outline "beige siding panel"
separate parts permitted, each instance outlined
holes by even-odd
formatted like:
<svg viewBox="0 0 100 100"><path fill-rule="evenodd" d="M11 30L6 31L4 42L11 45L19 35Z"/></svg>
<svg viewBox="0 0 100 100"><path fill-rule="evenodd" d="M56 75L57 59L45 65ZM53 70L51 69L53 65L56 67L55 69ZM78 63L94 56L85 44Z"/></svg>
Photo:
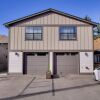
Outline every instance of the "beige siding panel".
<svg viewBox="0 0 100 100"><path fill-rule="evenodd" d="M69 17L68 19L66 16L65 21L65 23L70 23Z"/></svg>
<svg viewBox="0 0 100 100"><path fill-rule="evenodd" d="M58 15L58 24L62 24L62 16Z"/></svg>
<svg viewBox="0 0 100 100"><path fill-rule="evenodd" d="M51 14L52 18L51 16L52 20L51 19L53 25L54 23L55 25L55 14Z"/></svg>
<svg viewBox="0 0 100 100"><path fill-rule="evenodd" d="M79 27L77 27L77 42L78 48L76 49L80 50L81 44L81 28Z"/></svg>
<svg viewBox="0 0 100 100"><path fill-rule="evenodd" d="M29 50L29 42L30 41L26 40L25 45L25 50Z"/></svg>
<svg viewBox="0 0 100 100"><path fill-rule="evenodd" d="M32 23L33 25L36 24L37 20L36 22L36 19L33 19Z"/></svg>
<svg viewBox="0 0 100 100"><path fill-rule="evenodd" d="M66 42L63 41L62 45L62 49L65 50Z"/></svg>
<svg viewBox="0 0 100 100"><path fill-rule="evenodd" d="M32 25L33 21L31 20L29 24Z"/></svg>
<svg viewBox="0 0 100 100"><path fill-rule="evenodd" d="M14 39L15 43L14 46L15 44L15 50L19 49L18 48L18 27L14 27L14 33L15 41Z"/></svg>
<svg viewBox="0 0 100 100"><path fill-rule="evenodd" d="M11 27L10 30L10 49L13 50L14 48L15 41L14 36L15 35L14 31L14 27Z"/></svg>
<svg viewBox="0 0 100 100"><path fill-rule="evenodd" d="M44 45L43 49L46 50L47 50L48 44L48 34L47 30L48 32L47 27L44 27L43 30L43 39Z"/></svg>
<svg viewBox="0 0 100 100"><path fill-rule="evenodd" d="M38 42L34 41L33 40L32 45L33 50L36 50L37 48L37 43Z"/></svg>
<svg viewBox="0 0 100 100"><path fill-rule="evenodd" d="M29 21L25 21L25 25L30 25L30 19ZM33 18L33 20L34 20L34 19ZM33 21L32 20L32 22L33 22Z"/></svg>
<svg viewBox="0 0 100 100"><path fill-rule="evenodd" d="M18 41L18 50L21 50L22 48L22 28L20 27L16 28L18 29L17 38L18 36L17 40L18 38L17 43Z"/></svg>
<svg viewBox="0 0 100 100"><path fill-rule="evenodd" d="M53 36L52 31L53 33L53 27L49 27L49 35L48 39L50 37L49 43L50 45L50 49L53 50L54 49L53 46Z"/></svg>
<svg viewBox="0 0 100 100"><path fill-rule="evenodd" d="M29 50L30 50L34 49L32 47L32 41L29 41Z"/></svg>
<svg viewBox="0 0 100 100"><path fill-rule="evenodd" d="M66 42L65 50L69 50L70 49L69 46L70 46L69 42L66 41L65 44Z"/></svg>
<svg viewBox="0 0 100 100"><path fill-rule="evenodd" d="M79 49L84 50L86 48L84 47L85 45L84 33L84 29L86 28L82 27L81 28L80 32L81 30L81 48Z"/></svg>
<svg viewBox="0 0 100 100"><path fill-rule="evenodd" d="M54 32L54 37L55 43L54 41L55 45L55 50L59 50L59 44L58 46L59 42L59 30L58 32L59 28L57 27L54 28L55 34Z"/></svg>
<svg viewBox="0 0 100 100"><path fill-rule="evenodd" d="M30 25L30 20L25 23L28 25Z"/></svg>
<svg viewBox="0 0 100 100"><path fill-rule="evenodd" d="M21 27L22 29L22 50L25 50L25 43L26 45L25 41L26 43L25 38L25 27Z"/></svg>
<svg viewBox="0 0 100 100"><path fill-rule="evenodd" d="M47 27L48 39L48 50L51 50L51 42L52 40L51 37L52 39L51 34L51 27Z"/></svg>
<svg viewBox="0 0 100 100"><path fill-rule="evenodd" d="M39 17L40 16L33 18L32 18L28 20L18 23L17 25L30 25L34 24L32 25L41 24L73 24L74 25L79 24L77 25L81 24L88 25L86 23L82 22L79 21L71 18L67 17L54 13L49 13L47 14L42 15Z"/></svg>
<svg viewBox="0 0 100 100"><path fill-rule="evenodd" d="M40 41L40 49L43 50L44 50L44 41Z"/></svg>
<svg viewBox="0 0 100 100"><path fill-rule="evenodd" d="M60 40L58 43L59 47L59 50L63 50L63 41Z"/></svg>
<svg viewBox="0 0 100 100"><path fill-rule="evenodd" d="M37 49L39 50L43 50L43 41L36 41Z"/></svg>
<svg viewBox="0 0 100 100"><path fill-rule="evenodd" d="M36 47L37 50L41 50L40 47L40 41L36 41L36 45L37 49Z"/></svg>
<svg viewBox="0 0 100 100"><path fill-rule="evenodd" d="M44 16L40 17L40 24L43 24L44 22ZM38 20L38 19L37 18L37 20Z"/></svg>
<svg viewBox="0 0 100 100"><path fill-rule="evenodd" d="M72 20L74 19L69 19L69 24L74 24L76 22Z"/></svg>
<svg viewBox="0 0 100 100"><path fill-rule="evenodd" d="M76 25L74 24L80 24L80 22L72 19L68 19L70 20L70 24L74 25L72 24Z"/></svg>
<svg viewBox="0 0 100 100"><path fill-rule="evenodd" d="M65 24L65 20L67 20L65 18L67 17L64 17L60 16L60 20L59 23L61 24Z"/></svg>
<svg viewBox="0 0 100 100"><path fill-rule="evenodd" d="M58 24L58 19L59 21L58 16L57 14L54 14L54 20L55 18L54 24Z"/></svg>
<svg viewBox="0 0 100 100"><path fill-rule="evenodd" d="M69 49L72 50L73 50L73 40L69 40Z"/></svg>
<svg viewBox="0 0 100 100"><path fill-rule="evenodd" d="M52 33L51 31L52 37L51 38L52 42L51 40L52 45L51 49L52 47L52 50L55 50L55 27L52 27Z"/></svg>
<svg viewBox="0 0 100 100"><path fill-rule="evenodd" d="M44 24L46 24L48 23L48 16L47 18L48 14L47 16L42 17L44 18L44 22L43 20Z"/></svg>
<svg viewBox="0 0 100 100"><path fill-rule="evenodd" d="M50 13L47 17L47 20L48 24L51 24L51 15Z"/></svg>
<svg viewBox="0 0 100 100"><path fill-rule="evenodd" d="M93 51L93 34L92 27L88 27L88 32L89 38L88 36L89 42L88 40L89 46L89 50L91 50L92 49ZM91 35L91 33L92 33L92 34Z"/></svg>
<svg viewBox="0 0 100 100"><path fill-rule="evenodd" d="M37 21L36 20L37 24L40 24L41 23L40 16Z"/></svg>
<svg viewBox="0 0 100 100"><path fill-rule="evenodd" d="M88 49L89 45L89 41L88 43L89 38L88 29L88 27L85 27L84 32L84 36L85 48L86 49L88 50L89 48Z"/></svg>
<svg viewBox="0 0 100 100"><path fill-rule="evenodd" d="M79 41L75 40L77 41L73 41L73 49L76 50L78 49L78 43L77 42Z"/></svg>

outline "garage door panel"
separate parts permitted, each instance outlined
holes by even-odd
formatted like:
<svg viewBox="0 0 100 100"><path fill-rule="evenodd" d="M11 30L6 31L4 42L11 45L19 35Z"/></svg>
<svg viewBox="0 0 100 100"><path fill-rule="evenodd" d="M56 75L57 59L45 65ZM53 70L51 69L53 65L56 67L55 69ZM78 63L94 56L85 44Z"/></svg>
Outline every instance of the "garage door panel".
<svg viewBox="0 0 100 100"><path fill-rule="evenodd" d="M78 53L65 53L59 54L61 53L55 53L55 66L58 68L56 68L58 76L59 75L65 75L70 73L71 74L78 74L79 72L79 60L78 56L79 58Z"/></svg>
<svg viewBox="0 0 100 100"><path fill-rule="evenodd" d="M37 52L36 54L35 52L35 55L28 55L26 56L27 64L27 73L30 74L45 74L48 68L48 56L47 52L46 54L42 56L42 55L39 56ZM39 53L39 54L43 54L41 53Z"/></svg>

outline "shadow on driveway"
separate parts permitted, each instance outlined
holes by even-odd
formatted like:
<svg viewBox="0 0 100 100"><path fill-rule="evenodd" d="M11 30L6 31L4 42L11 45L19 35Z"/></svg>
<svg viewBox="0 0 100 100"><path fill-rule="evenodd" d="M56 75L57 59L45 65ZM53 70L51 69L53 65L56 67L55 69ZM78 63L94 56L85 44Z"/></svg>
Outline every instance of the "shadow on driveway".
<svg viewBox="0 0 100 100"><path fill-rule="evenodd" d="M4 98L0 98L0 100L10 100L19 99L32 96L40 95L50 93L52 93L52 96L55 96L55 93L58 92L72 90L79 89L88 87L92 87L95 86L100 85L100 83L95 83L82 85L71 87L64 88L56 89L54 87L54 79L52 79L52 89L47 91L42 91L34 93L27 94L23 94L23 93L35 79L36 78L33 78L30 83L26 86L20 94L16 96Z"/></svg>
<svg viewBox="0 0 100 100"><path fill-rule="evenodd" d="M33 77L33 78L27 85L20 93L19 96L23 94L23 93L30 85L36 78L37 77Z"/></svg>

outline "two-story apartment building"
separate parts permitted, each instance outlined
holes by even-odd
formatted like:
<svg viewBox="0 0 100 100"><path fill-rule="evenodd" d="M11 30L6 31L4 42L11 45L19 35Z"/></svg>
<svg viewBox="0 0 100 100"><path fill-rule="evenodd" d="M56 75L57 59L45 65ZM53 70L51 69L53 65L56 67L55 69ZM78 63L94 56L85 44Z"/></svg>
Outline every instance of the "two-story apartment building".
<svg viewBox="0 0 100 100"><path fill-rule="evenodd" d="M89 21L83 19L63 12L53 9L48 9L43 11L12 21L5 24L5 26L9 28L9 65L8 72L10 73L14 73L35 74L45 74L49 66L53 75L55 74L62 75L71 74L88 73L92 73L93 71L93 27L96 26L96 23Z"/></svg>

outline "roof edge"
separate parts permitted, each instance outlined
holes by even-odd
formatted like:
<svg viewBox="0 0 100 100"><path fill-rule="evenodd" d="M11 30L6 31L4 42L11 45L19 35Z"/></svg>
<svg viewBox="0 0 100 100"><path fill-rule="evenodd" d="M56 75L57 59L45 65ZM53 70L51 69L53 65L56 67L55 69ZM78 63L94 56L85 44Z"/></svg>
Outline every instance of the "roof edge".
<svg viewBox="0 0 100 100"><path fill-rule="evenodd" d="M91 21L89 21L79 17L66 13L65 13L61 11L56 10L51 8L44 10L41 11L27 16L19 18L15 20L13 20L9 22L2 24L6 27L9 27L13 24L24 20L30 18L43 14L50 11L53 12L60 14L64 16L65 16L78 20L82 22L87 23L91 25L96 26L98 25L98 23Z"/></svg>

